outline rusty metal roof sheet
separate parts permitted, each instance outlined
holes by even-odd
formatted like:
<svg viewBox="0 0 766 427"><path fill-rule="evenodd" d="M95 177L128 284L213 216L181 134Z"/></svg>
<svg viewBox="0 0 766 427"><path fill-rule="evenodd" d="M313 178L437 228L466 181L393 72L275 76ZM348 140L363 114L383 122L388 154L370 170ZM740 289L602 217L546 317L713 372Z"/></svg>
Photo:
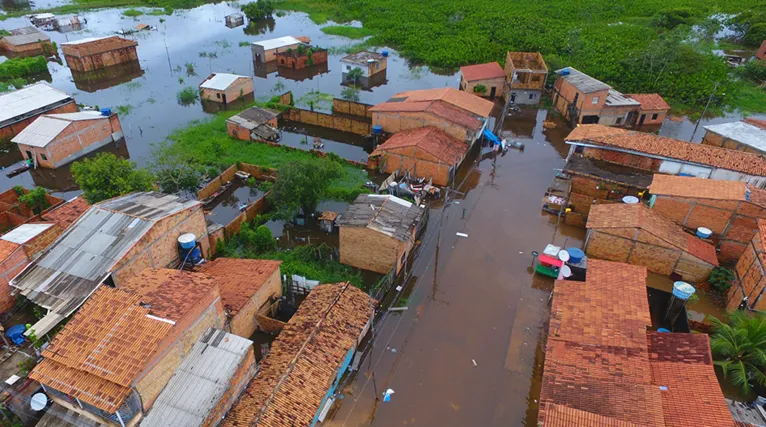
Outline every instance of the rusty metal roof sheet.
<svg viewBox="0 0 766 427"><path fill-rule="evenodd" d="M423 209L412 203L391 195L361 194L336 223L341 227L365 227L402 241L409 241L412 237L412 233L423 214Z"/></svg>

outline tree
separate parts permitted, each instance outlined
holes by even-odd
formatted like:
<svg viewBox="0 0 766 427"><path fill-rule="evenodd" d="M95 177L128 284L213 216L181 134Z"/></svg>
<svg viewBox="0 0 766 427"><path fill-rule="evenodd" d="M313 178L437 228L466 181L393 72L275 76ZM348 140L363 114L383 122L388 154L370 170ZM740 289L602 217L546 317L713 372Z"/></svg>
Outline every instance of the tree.
<svg viewBox="0 0 766 427"><path fill-rule="evenodd" d="M270 200L275 206L277 213L283 218L289 219L301 211L307 216L314 212L323 194L328 187L331 180L340 177L342 173L340 164L332 161L312 161L307 159L289 163L279 168L276 181L271 192Z"/></svg>
<svg viewBox="0 0 766 427"><path fill-rule="evenodd" d="M766 376L763 371L766 366L766 315L752 315L741 311L730 314L729 325L713 317L714 329L710 339L711 349L715 360L715 364L721 368L725 378L733 385L739 387L746 392L751 392L753 384L766 386Z"/></svg>
<svg viewBox="0 0 766 427"><path fill-rule="evenodd" d="M183 191L196 191L199 187L203 173L202 168L186 159L177 151L173 149L174 146L165 141L156 144L152 144L152 160L149 165L149 169L154 176L161 190L166 193L177 193Z"/></svg>
<svg viewBox="0 0 766 427"><path fill-rule="evenodd" d="M242 12L246 15L249 21L256 21L271 17L274 12L274 8L273 3L269 0L258 0L257 2L253 2L245 4L241 8Z"/></svg>
<svg viewBox="0 0 766 427"><path fill-rule="evenodd" d="M344 88L341 92L341 97L346 100L356 102L360 101L360 89L355 86L350 86Z"/></svg>
<svg viewBox="0 0 766 427"><path fill-rule="evenodd" d="M71 169L75 182L83 191L87 201L91 204L107 199L138 191L149 191L153 189L153 177L149 171L142 169L138 169L134 163L126 159L119 158L110 153L101 153L95 157L76 162L72 165Z"/></svg>
<svg viewBox="0 0 766 427"><path fill-rule="evenodd" d="M359 80L363 77L364 77L364 73L362 69L358 67L355 67L347 73L347 79L351 81L352 81L353 85L358 85Z"/></svg>
<svg viewBox="0 0 766 427"><path fill-rule="evenodd" d="M18 200L32 210L34 214L40 214L44 210L50 206L50 202L47 199L47 192L44 188L40 187L36 187L25 194L19 195Z"/></svg>

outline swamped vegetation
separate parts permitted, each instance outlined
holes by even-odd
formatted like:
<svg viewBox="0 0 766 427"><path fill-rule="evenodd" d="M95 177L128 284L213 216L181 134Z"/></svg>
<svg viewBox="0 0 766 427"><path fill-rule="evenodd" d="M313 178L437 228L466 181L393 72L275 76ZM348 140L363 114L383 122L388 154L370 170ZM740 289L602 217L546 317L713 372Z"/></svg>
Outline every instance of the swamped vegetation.
<svg viewBox="0 0 766 427"><path fill-rule="evenodd" d="M17 58L9 59L2 63L0 63L0 80L10 80L37 74L48 72L47 63L46 59L42 56L35 56L37 57Z"/></svg>
<svg viewBox="0 0 766 427"><path fill-rule="evenodd" d="M326 34L341 36L353 39L360 39L375 34L372 30L366 28L346 26L326 26L320 29Z"/></svg>

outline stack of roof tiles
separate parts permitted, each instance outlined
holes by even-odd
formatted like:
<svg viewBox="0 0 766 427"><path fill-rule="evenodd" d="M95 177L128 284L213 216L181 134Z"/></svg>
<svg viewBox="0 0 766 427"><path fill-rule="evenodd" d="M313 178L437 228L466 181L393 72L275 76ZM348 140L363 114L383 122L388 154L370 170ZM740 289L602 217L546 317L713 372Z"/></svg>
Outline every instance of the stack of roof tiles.
<svg viewBox="0 0 766 427"><path fill-rule="evenodd" d="M311 425L347 354L357 345L357 341L369 322L371 311L370 299L364 292L347 283L319 285L312 290L274 342L270 351L261 364L260 369L239 400L224 420L223 425L228 427L261 426L306 426Z"/></svg>
<svg viewBox="0 0 766 427"><path fill-rule="evenodd" d="M547 427L606 426L622 427L683 426L732 427L733 421L716 380L706 335L646 332L646 328L651 324L645 282L646 268L597 260L590 260L586 282L557 281L554 290L538 421L538 425Z"/></svg>

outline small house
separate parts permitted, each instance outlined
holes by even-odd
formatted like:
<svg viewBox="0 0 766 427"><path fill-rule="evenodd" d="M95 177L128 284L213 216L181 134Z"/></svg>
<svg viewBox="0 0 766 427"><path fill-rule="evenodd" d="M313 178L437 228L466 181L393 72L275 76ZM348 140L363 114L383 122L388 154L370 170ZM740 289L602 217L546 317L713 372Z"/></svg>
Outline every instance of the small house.
<svg viewBox="0 0 766 427"><path fill-rule="evenodd" d="M473 65L460 67L461 76L460 85L460 90L480 96L492 99L503 94L505 81L505 73L502 67L496 62L489 62L491 63Z"/></svg>
<svg viewBox="0 0 766 427"><path fill-rule="evenodd" d="M387 67L387 56L382 54L365 50L353 53L343 57L340 61L344 82L363 87L369 87L373 85L369 84L377 79L374 78L380 75L385 76ZM359 69L358 75L348 75L356 69Z"/></svg>
<svg viewBox="0 0 766 427"><path fill-rule="evenodd" d="M147 269L133 277L124 290L107 286L98 289L55 337L42 353L42 360L28 376L40 383L54 402L70 410L87 416L109 426L135 425L149 410L184 358L191 355L196 343L209 328L223 328L225 321L224 309L218 289L207 275L172 269Z"/></svg>
<svg viewBox="0 0 766 427"><path fill-rule="evenodd" d="M201 98L203 100L217 102L224 104L232 102L239 98L254 93L254 87L252 78L240 75L225 73L213 73L199 85Z"/></svg>
<svg viewBox="0 0 766 427"><path fill-rule="evenodd" d="M40 167L54 169L69 163L108 144L123 139L123 134L117 113L101 113L94 111L80 111L82 112L44 115L40 117L14 137L11 141L17 144L24 158L32 161L35 167Z"/></svg>
<svg viewBox="0 0 766 427"><path fill-rule="evenodd" d="M253 56L253 60L256 64L269 63L276 61L277 59L276 55L289 49L296 49L298 45L305 43L301 39L290 36L286 36L278 38L253 42L251 46ZM303 38L307 44L308 43L307 38Z"/></svg>
<svg viewBox="0 0 766 427"><path fill-rule="evenodd" d="M49 37L44 33L32 26L12 30L10 35L0 38L0 46L4 51L13 56L29 56L54 53L55 52Z"/></svg>
<svg viewBox="0 0 766 427"><path fill-rule="evenodd" d="M54 14L45 12L45 13L33 14L29 16L30 21L34 26L38 27L52 25L56 23L56 18Z"/></svg>
<svg viewBox="0 0 766 427"><path fill-rule="evenodd" d="M424 209L415 204L391 195L360 194L337 222L340 230L340 263L383 274L393 271L395 275L402 269L411 250L414 246L417 234L423 226Z"/></svg>
<svg viewBox="0 0 766 427"><path fill-rule="evenodd" d="M748 242L736 264L734 270L737 280L727 292L727 310L734 311L746 300L745 304L747 308L758 311L766 312L766 298L763 294L766 287L766 254L763 246L766 241L766 221L762 219L757 219L757 232L753 234L752 239Z"/></svg>
<svg viewBox="0 0 766 427"><path fill-rule="evenodd" d="M548 68L542 56L539 52L512 52L508 51L506 56L506 60L504 69L505 75L505 83L511 87L506 93L512 103L535 105L540 102L544 90L547 78Z"/></svg>
<svg viewBox="0 0 766 427"><path fill-rule="evenodd" d="M669 104L657 93L651 94L625 94L625 97L631 98L640 104L637 114L638 119L636 125L640 126L645 125L661 125L663 122L670 108Z"/></svg>
<svg viewBox="0 0 766 427"><path fill-rule="evenodd" d="M635 117L641 105L638 101L627 96L613 89L609 89L606 98L604 105L600 112L598 123L603 125L612 126L624 126L630 123L635 123L636 119Z"/></svg>
<svg viewBox="0 0 766 427"><path fill-rule="evenodd" d="M163 427L172 426L195 427L207 427L217 425L242 393L256 372L255 358L252 341L214 328L209 328L195 344L156 400L152 409L141 423L141 427Z"/></svg>
<svg viewBox="0 0 766 427"><path fill-rule="evenodd" d="M270 109L258 107L251 107L229 118L226 123L229 136L245 141L258 140L277 141L279 138L279 132L277 129L279 112Z"/></svg>
<svg viewBox="0 0 766 427"><path fill-rule="evenodd" d="M3 107L0 111L0 138L9 140L20 132L42 114L71 113L79 110L73 98L67 94L44 83L37 83L8 93L0 94L0 103Z"/></svg>
<svg viewBox="0 0 766 427"><path fill-rule="evenodd" d="M650 271L663 275L678 274L686 280L694 283L706 280L713 268L718 266L715 247L699 238L683 231L681 227L659 213L641 204L617 204L598 204L591 208L586 226L588 230L584 247L585 252L589 257L644 266Z"/></svg>
<svg viewBox="0 0 766 427"><path fill-rule="evenodd" d="M725 123L703 126L706 132L702 140L702 144L766 155L766 120L758 120L749 118L736 122Z"/></svg>
<svg viewBox="0 0 766 427"><path fill-rule="evenodd" d="M338 388L341 379L350 367L358 347L369 330L374 303L365 292L348 283L321 284L314 287L273 342L270 350L262 361L258 372L220 424L223 427L312 426L322 422L335 400L334 395Z"/></svg>
<svg viewBox="0 0 766 427"><path fill-rule="evenodd" d="M225 25L230 28L234 28L239 26L244 25L245 18L243 13L236 13L225 16Z"/></svg>
<svg viewBox="0 0 766 427"><path fill-rule="evenodd" d="M452 182L460 165L465 157L469 147L465 142L461 141L434 127L417 128L396 133L382 144L376 147L369 157L367 165L371 168L376 168L387 173L392 173L396 171L407 171L414 176L420 177L431 178L434 185L445 186Z"/></svg>
<svg viewBox="0 0 766 427"><path fill-rule="evenodd" d="M107 36L105 37L97 37L87 38L69 42L61 43L62 51L66 61L71 70L77 72L81 72L97 70L129 62L137 61L138 59L136 47L139 45L136 41L127 39L117 36Z"/></svg>
<svg viewBox="0 0 766 427"><path fill-rule="evenodd" d="M300 70L317 65L326 64L328 59L327 50L322 48L305 44L300 44L295 49L289 48L276 54L277 67L286 68L294 70Z"/></svg>
<svg viewBox="0 0 766 427"><path fill-rule="evenodd" d="M339 216L338 212L328 211L324 211L318 218L318 220L320 229L328 233L333 233L335 229L335 222Z"/></svg>

